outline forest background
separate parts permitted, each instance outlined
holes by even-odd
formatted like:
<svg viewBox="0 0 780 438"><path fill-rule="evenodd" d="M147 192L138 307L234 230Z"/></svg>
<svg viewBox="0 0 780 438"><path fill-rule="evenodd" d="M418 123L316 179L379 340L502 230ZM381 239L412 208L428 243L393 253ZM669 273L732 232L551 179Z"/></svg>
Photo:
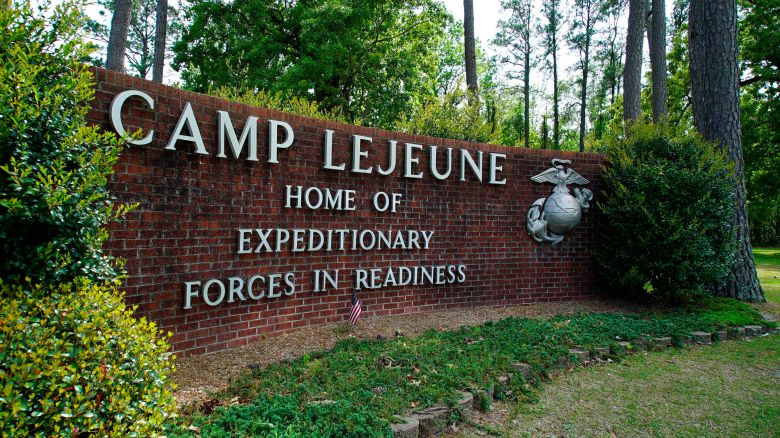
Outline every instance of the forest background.
<svg viewBox="0 0 780 438"><path fill-rule="evenodd" d="M324 0L274 1L251 0L221 1L187 1L166 4L167 33L159 38L159 0L100 0L91 8L87 36L102 50L110 40L110 21L119 2L131 4L125 66L127 73L152 79L156 41L165 41L165 80L183 88L243 100L265 106L382 128L452 138L535 148L600 151L608 138L623 135L623 72L629 0L503 0L499 2L477 2L475 16L491 16L498 20L494 29L478 28L475 51L477 84L469 87L478 98L469 100L464 55L466 38L459 1L415 0L377 1ZM740 92L744 160L751 236L755 244L780 243L780 182L773 176L780 154L780 0L738 0ZM672 0L665 5L668 124L681 131L694 130L688 51L688 0ZM644 52L641 100L643 118L650 119L652 99L648 50ZM651 1L645 0L647 46L652 42ZM104 65L105 51L98 50L92 62Z"/></svg>

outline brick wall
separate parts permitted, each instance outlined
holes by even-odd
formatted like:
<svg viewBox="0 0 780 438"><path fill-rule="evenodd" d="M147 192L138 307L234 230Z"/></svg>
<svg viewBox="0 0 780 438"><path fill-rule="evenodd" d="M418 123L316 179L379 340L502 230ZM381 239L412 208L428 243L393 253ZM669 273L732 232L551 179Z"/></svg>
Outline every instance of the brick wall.
<svg viewBox="0 0 780 438"><path fill-rule="evenodd" d="M522 149L419 136L311 119L191 93L96 68L96 97L88 119L110 131L108 108L114 95L128 89L142 90L155 100L153 111L140 98L131 98L125 105L122 120L128 129L156 130L151 145L128 147L117 165L110 186L119 201L140 204L122 223L112 227L107 249L112 255L126 259L129 276L125 283L127 301L162 328L174 332L173 347L180 355L206 353L245 344L255 338L308 326L345 321L350 311L350 298L356 269L445 265L466 265L466 281L443 285L399 286L359 291L365 317L411 313L475 306L496 306L583 299L599 294L599 283L591 251L596 241L599 217L594 210L584 215L581 224L556 246L537 244L526 233L525 213L534 200L550 195L552 185L532 183L529 178L549 168L551 157L572 159L574 169L592 182L589 186L599 198L601 156L597 155ZM239 254L238 228L281 229L434 230L428 250L334 251L259 253ZM243 278L293 272L295 291L291 296L255 299L211 306L196 296L190 309L184 309L185 283L214 279ZM453 174L445 180L434 179L428 171L427 146L504 154L502 177L507 179L507 185L480 183L471 175L459 182L457 153L453 157ZM398 140L398 169L389 176L322 169L324 130L334 130L334 162L351 164L353 134L373 138L364 166L388 163L388 140ZM217 157L217 110L228 111L239 136L248 115L258 116L258 161ZM285 185L355 190L356 211L292 209L284 207ZM178 142L175 152L164 149L186 101L192 104L208 155L196 154L192 142ZM296 134L291 148L279 151L279 164L267 163L268 119L288 122ZM418 154L422 180L402 177L405 142L421 144L426 148ZM372 206L372 195L379 191L403 194L398 213L377 212ZM313 292L313 269L340 270L337 290Z"/></svg>

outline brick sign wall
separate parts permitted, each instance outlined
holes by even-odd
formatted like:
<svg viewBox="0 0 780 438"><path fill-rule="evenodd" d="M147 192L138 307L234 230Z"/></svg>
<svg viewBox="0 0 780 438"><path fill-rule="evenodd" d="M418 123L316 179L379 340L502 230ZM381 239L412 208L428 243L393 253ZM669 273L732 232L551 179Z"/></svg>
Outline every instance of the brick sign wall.
<svg viewBox="0 0 780 438"><path fill-rule="evenodd" d="M191 93L96 68L96 98L88 119L110 131L118 128L111 118L112 100L120 129L132 132L140 128L148 140L125 150L109 185L120 202L140 204L122 223L112 227L107 251L126 260L128 276L124 286L127 301L162 328L174 332L173 349L183 355L203 353L246 344L256 337L348 319L353 288L363 303L363 317L391 315L476 306L498 306L589 298L600 292L591 250L596 242L599 217L595 211L584 214L581 223L556 246L534 242L526 232L526 211L536 199L550 195L553 185L532 183L529 178L551 167L551 157L572 159L572 168L591 181L588 186L599 198L601 156L523 149L419 136L311 119ZM115 97L128 90L141 91L121 102ZM430 167L431 156L437 157L435 171Z"/></svg>

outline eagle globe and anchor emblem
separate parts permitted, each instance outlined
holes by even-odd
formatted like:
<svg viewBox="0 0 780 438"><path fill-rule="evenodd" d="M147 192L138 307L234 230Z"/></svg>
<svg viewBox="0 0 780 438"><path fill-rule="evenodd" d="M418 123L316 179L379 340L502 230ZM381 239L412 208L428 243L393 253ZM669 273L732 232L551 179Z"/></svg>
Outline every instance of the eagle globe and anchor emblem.
<svg viewBox="0 0 780 438"><path fill-rule="evenodd" d="M554 245L562 241L566 232L574 228L580 222L583 212L588 212L593 196L592 191L586 188L574 188L573 195L566 185L572 184L585 185L590 182L573 170L567 167L572 161L554 158L552 162L553 167L531 178L533 182L555 184L552 194L546 198L540 198L535 201L527 212L527 229L530 235L535 241Z"/></svg>

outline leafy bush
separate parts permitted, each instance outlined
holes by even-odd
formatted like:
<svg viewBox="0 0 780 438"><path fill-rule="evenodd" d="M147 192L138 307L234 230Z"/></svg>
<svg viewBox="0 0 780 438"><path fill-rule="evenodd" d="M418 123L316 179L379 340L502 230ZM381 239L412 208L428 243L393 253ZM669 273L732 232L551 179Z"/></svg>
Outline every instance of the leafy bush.
<svg viewBox="0 0 780 438"><path fill-rule="evenodd" d="M228 100L294 114L306 117L336 121L345 123L360 124L360 120L349 122L338 110L330 111L323 109L316 103L294 95L277 92L272 92L263 90L255 91L242 91L236 88L224 87L209 91L210 95Z"/></svg>
<svg viewBox="0 0 780 438"><path fill-rule="evenodd" d="M608 166L603 170L605 193L599 205L607 219L604 242L597 252L597 258L605 275L620 293L666 300L680 300L705 291L706 287L723 281L732 263L734 248L734 234L730 222L732 216L735 179L731 165L715 147L693 134L676 134L666 127L639 124L632 128L626 138L607 147Z"/></svg>
<svg viewBox="0 0 780 438"><path fill-rule="evenodd" d="M116 289L106 285L91 285L88 281L78 280L52 289L40 286L2 286L2 296L9 297L0 301L0 426L1 436L73 436L84 433L106 436L150 436L161 432L163 423L175 414L175 403L165 383L173 367L168 345L153 323L133 318Z"/></svg>
<svg viewBox="0 0 780 438"><path fill-rule="evenodd" d="M0 277L7 279L22 279L28 276L43 282L67 282L82 276L100 280L113 279L121 272L116 262L102 252L101 247L107 236L103 226L123 215L127 208L112 203L112 198L105 186L121 148L121 143L115 136L99 132L97 127L85 127L85 118L95 91L90 72L81 62L89 52L89 48L78 36L83 17L78 2L65 1L49 13L45 11L46 1L34 12L28 3L0 8L0 84Z"/></svg>
<svg viewBox="0 0 780 438"><path fill-rule="evenodd" d="M83 20L83 2L66 0L50 11L48 2L42 2L35 11L26 3L0 6L0 115L0 315L0 436L78 436L82 434L105 436L150 436L162 433L162 424L174 415L176 406L165 381L173 368L166 337L161 336L153 323L133 318L120 293L108 284L121 274L121 265L100 250L107 236L104 225L122 216L128 207L115 205L106 185L121 148L121 140L86 125L86 116L94 91L90 73L82 63L90 49L78 36ZM32 286L30 278L48 286Z"/></svg>
<svg viewBox="0 0 780 438"><path fill-rule="evenodd" d="M499 130L493 128L482 114L479 105L472 105L467 103L467 93L461 90L457 90L420 106L412 117L397 122L396 129L403 132L444 138L487 143L495 143L499 141L500 134Z"/></svg>

